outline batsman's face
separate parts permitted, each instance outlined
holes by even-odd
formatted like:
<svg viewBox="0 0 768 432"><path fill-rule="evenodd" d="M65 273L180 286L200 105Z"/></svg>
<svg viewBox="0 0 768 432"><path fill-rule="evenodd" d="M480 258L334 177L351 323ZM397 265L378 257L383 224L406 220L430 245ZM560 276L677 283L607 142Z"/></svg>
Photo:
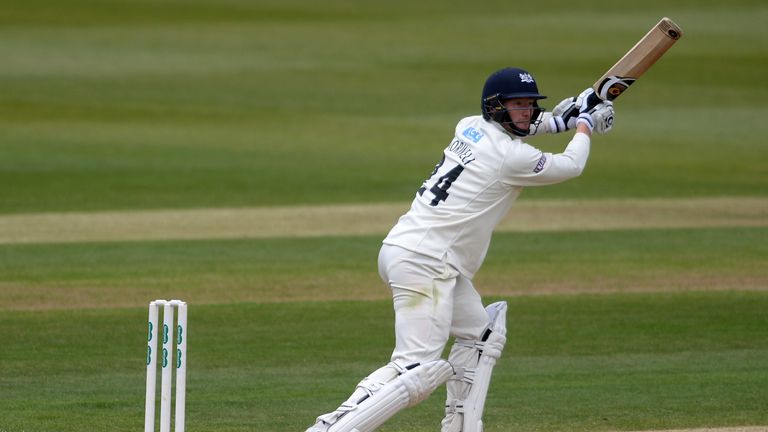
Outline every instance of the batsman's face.
<svg viewBox="0 0 768 432"><path fill-rule="evenodd" d="M530 123L534 108L535 100L531 98L519 98L515 99L510 99L503 102L504 107L506 108L510 116L512 122L520 129L525 130L529 130Z"/></svg>

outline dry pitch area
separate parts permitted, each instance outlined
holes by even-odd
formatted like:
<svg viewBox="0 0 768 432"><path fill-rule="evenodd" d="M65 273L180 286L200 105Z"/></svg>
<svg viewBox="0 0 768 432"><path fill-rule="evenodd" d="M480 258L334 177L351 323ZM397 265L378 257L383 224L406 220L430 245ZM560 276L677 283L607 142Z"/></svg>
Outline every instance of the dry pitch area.
<svg viewBox="0 0 768 432"><path fill-rule="evenodd" d="M397 219L409 206L405 203L385 204L214 209L133 211L117 212L20 214L0 216L0 244L115 241L171 240L368 235L385 234ZM768 198L732 198L589 200L527 201L523 199L516 203L505 220L498 227L497 231L537 231L582 230L686 228L753 226L768 226Z"/></svg>

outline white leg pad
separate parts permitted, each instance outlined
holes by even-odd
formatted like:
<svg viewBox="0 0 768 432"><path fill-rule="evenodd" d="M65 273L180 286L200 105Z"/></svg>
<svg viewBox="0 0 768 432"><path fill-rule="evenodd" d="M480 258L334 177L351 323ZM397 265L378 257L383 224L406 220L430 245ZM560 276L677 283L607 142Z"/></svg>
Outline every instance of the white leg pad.
<svg viewBox="0 0 768 432"><path fill-rule="evenodd" d="M457 373L447 384L448 395L446 405L446 415L442 423L442 432L483 432L482 415L493 369L506 343L506 316L507 306L506 302L497 302L486 307L491 322L482 341L475 341L457 340L452 348L449 359Z"/></svg>
<svg viewBox="0 0 768 432"><path fill-rule="evenodd" d="M377 389L372 395L356 404L345 404L333 413L319 417L317 423L306 432L372 432L390 418L403 409L413 406L423 401L439 386L446 382L454 373L450 363L444 360L436 360L413 368Z"/></svg>

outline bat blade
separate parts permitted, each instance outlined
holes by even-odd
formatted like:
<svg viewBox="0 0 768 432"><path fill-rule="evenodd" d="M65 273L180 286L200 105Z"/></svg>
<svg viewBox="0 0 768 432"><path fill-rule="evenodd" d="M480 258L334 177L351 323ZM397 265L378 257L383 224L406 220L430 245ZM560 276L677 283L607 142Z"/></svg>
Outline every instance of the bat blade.
<svg viewBox="0 0 768 432"><path fill-rule="evenodd" d="M664 17L643 37L615 64L593 85L596 96L602 100L612 101L620 95L652 66L682 35L682 29L669 18Z"/></svg>

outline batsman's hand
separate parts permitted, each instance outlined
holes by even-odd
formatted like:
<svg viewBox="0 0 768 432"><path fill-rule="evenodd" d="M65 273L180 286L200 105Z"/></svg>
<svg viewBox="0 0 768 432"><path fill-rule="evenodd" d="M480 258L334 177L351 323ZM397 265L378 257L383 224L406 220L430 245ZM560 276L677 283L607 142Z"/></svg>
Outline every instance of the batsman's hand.
<svg viewBox="0 0 768 432"><path fill-rule="evenodd" d="M587 112L580 113L576 119L576 124L583 124L587 126L591 132L602 134L609 132L612 128L614 120L614 114L613 103L609 101L606 101L599 104Z"/></svg>
<svg viewBox="0 0 768 432"><path fill-rule="evenodd" d="M583 91L577 96L564 99L553 109L552 113L555 118L560 117L567 130L568 129L572 129L576 127L576 122L580 114L587 112L591 113L595 111L589 108L588 101L595 91L590 87Z"/></svg>
<svg viewBox="0 0 768 432"><path fill-rule="evenodd" d="M591 112L594 123L594 132L601 134L607 133L612 129L615 115L612 101L604 101L597 105Z"/></svg>

